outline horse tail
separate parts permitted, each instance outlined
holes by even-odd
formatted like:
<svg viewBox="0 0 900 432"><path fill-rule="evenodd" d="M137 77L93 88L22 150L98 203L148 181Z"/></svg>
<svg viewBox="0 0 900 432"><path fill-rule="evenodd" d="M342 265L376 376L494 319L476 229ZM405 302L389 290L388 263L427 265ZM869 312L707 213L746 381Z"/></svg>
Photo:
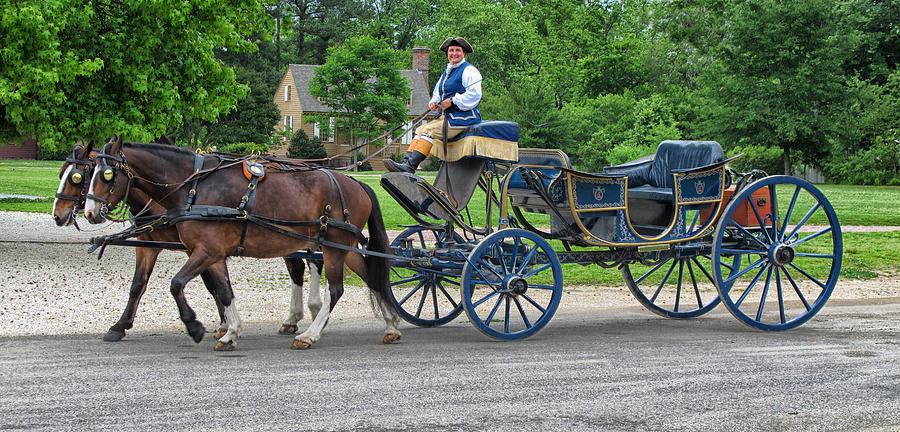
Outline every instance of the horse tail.
<svg viewBox="0 0 900 432"><path fill-rule="evenodd" d="M366 184L358 181L370 199L372 207L367 223L369 235L368 250L375 252L386 253L391 253L390 243L377 197L374 190ZM367 281L371 289L381 295L381 299L388 299L390 287L390 268L392 264L391 259L377 256L366 256L364 260L366 268Z"/></svg>

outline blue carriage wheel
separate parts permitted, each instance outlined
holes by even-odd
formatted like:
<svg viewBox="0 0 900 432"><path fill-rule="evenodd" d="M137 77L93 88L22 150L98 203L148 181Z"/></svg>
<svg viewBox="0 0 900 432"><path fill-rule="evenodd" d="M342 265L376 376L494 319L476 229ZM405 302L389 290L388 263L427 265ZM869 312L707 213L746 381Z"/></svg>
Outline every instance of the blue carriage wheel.
<svg viewBox="0 0 900 432"><path fill-rule="evenodd" d="M442 269L397 266L396 262L391 271L391 287L389 298L402 318L411 324L422 327L436 327L450 322L462 312L462 307L457 298L457 287L459 283L459 276ZM399 248L433 249L446 247L451 240L446 238L447 232L423 227L412 227L403 231L393 240L391 247L395 252ZM452 242L460 243L465 241L454 232Z"/></svg>
<svg viewBox="0 0 900 432"><path fill-rule="evenodd" d="M562 270L556 254L548 242L536 234L526 230L510 228L498 231L484 238L469 255L468 260L463 268L460 288L463 308L477 329L488 336L503 340L516 340L526 338L534 334L547 324L557 310L562 294Z"/></svg>
<svg viewBox="0 0 900 432"><path fill-rule="evenodd" d="M713 275L713 262L709 253L711 238L696 247L694 253L680 254L676 257L674 250L660 251L658 257L645 263L635 262L621 266L624 282L639 303L650 311L667 318L680 319L694 318L712 310L721 302ZM738 258L735 257L730 264L732 269L736 267Z"/></svg>
<svg viewBox="0 0 900 432"><path fill-rule="evenodd" d="M843 254L841 229L835 211L823 194L809 182L789 176L774 176L761 179L749 185L735 196L726 208L715 233L712 256L719 294L728 310L744 324L758 329L774 331L791 329L805 323L821 309L831 294L839 277ZM723 264L732 262L737 256L739 265L733 272Z"/></svg>

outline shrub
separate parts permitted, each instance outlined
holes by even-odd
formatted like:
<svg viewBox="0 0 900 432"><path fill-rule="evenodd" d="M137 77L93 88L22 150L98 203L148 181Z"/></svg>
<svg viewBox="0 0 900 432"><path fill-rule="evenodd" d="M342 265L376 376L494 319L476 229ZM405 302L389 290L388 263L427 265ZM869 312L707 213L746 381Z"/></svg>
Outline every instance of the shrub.
<svg viewBox="0 0 900 432"><path fill-rule="evenodd" d="M69 157L71 151L70 147L67 151L61 148L49 149L41 146L40 145L38 149L37 160L53 160L55 161L64 160Z"/></svg>
<svg viewBox="0 0 900 432"><path fill-rule="evenodd" d="M872 148L857 151L850 154L834 154L824 165L823 170L828 178L835 183L863 185L900 185L900 143L892 139L885 139L880 137Z"/></svg>
<svg viewBox="0 0 900 432"><path fill-rule="evenodd" d="M294 134L286 151L287 156L291 158L308 159L321 159L327 157L327 153L320 139L316 137L311 139L303 130L297 130Z"/></svg>
<svg viewBox="0 0 900 432"><path fill-rule="evenodd" d="M231 143L223 146L217 149L218 152L240 154L264 154L269 152L269 146L265 144L251 143Z"/></svg>
<svg viewBox="0 0 900 432"><path fill-rule="evenodd" d="M393 161L399 163L403 162L405 155L406 154L397 153L393 153L389 155L389 158Z"/></svg>
<svg viewBox="0 0 900 432"><path fill-rule="evenodd" d="M357 167L358 171L371 171L373 170L371 165L369 161L366 161ZM365 153L361 152L357 152L356 159L357 161L361 161L365 159L367 156Z"/></svg>
<svg viewBox="0 0 900 432"><path fill-rule="evenodd" d="M425 164L424 171L436 171L440 168L441 164L441 160L434 156L430 156L426 159Z"/></svg>
<svg viewBox="0 0 900 432"><path fill-rule="evenodd" d="M776 147L750 144L743 146L735 146L726 153L731 156L744 153L743 156L731 162L730 164L736 171L745 172L755 169L761 170L771 175L783 173L783 149Z"/></svg>

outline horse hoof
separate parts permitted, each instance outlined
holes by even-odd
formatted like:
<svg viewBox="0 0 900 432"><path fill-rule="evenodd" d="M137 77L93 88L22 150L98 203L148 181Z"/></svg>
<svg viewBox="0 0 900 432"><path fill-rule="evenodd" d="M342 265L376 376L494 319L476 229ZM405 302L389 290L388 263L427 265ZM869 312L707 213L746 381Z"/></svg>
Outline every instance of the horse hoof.
<svg viewBox="0 0 900 432"><path fill-rule="evenodd" d="M218 339L224 336L227 332L227 328L220 328L214 333L214 337L217 339Z"/></svg>
<svg viewBox="0 0 900 432"><path fill-rule="evenodd" d="M383 339L383 344L393 344L400 343L401 335L399 334L386 334Z"/></svg>
<svg viewBox="0 0 900 432"><path fill-rule="evenodd" d="M193 321L186 324L187 329L190 336L191 336L195 343L200 343L204 337L205 333L205 329L203 325L198 321Z"/></svg>
<svg viewBox="0 0 900 432"><path fill-rule="evenodd" d="M283 324L279 330L278 329L278 334L283 335L289 335L294 334L296 333L298 329L297 325L295 325Z"/></svg>
<svg viewBox="0 0 900 432"><path fill-rule="evenodd" d="M311 344L307 342L298 340L295 339L292 343L291 348L295 350L303 350L311 348Z"/></svg>
<svg viewBox="0 0 900 432"><path fill-rule="evenodd" d="M221 342L217 342L217 343L214 347L215 352L216 351L232 351L235 349L235 345L233 341L232 341L225 343Z"/></svg>
<svg viewBox="0 0 900 432"><path fill-rule="evenodd" d="M124 338L126 332L122 331L114 330L110 329L103 337L103 341L108 342L115 342L119 341Z"/></svg>

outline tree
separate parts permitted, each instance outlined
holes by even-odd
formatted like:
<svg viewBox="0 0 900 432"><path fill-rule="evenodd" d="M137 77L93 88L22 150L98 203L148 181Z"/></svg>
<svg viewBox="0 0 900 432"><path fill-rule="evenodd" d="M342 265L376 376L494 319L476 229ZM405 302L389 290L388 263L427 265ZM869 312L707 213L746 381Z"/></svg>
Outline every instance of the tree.
<svg viewBox="0 0 900 432"><path fill-rule="evenodd" d="M848 99L841 67L855 46L857 34L840 31L834 0L812 0L800 3L774 0L749 0L738 2L726 10L728 25L725 38L715 51L716 61L699 80L709 101L704 126L709 136L726 144L780 146L783 151L784 171L790 174L792 167L792 157L798 156L806 162L814 163L824 159L832 142L838 134L843 113L847 107Z"/></svg>
<svg viewBox="0 0 900 432"><path fill-rule="evenodd" d="M280 121L280 112L271 98L282 76L274 70L273 43L260 41L257 45L261 48L255 53L237 53L229 51L220 51L217 56L227 64L234 68L238 82L248 85L250 92L237 103L233 111L220 115L217 121L207 127L206 144L220 146L237 142L251 142L259 144L269 144L274 132L272 125Z"/></svg>
<svg viewBox="0 0 900 432"><path fill-rule="evenodd" d="M46 147L68 146L78 138L103 140L115 132L135 140L150 140L191 119L214 120L219 114L232 108L249 88L237 82L234 71L215 58L214 50L225 48L232 51L254 50L255 46L246 36L266 26L265 10L259 0L232 0L226 6L213 2L187 2L172 0L113 0L90 2L71 0L23 0L16 2L4 2L0 14L0 140L14 140L24 136L34 136Z"/></svg>
<svg viewBox="0 0 900 432"><path fill-rule="evenodd" d="M409 82L400 74L395 58L397 54L390 49L387 43L367 36L348 39L345 44L328 49L328 55L325 63L317 68L309 86L310 95L323 98L330 111L324 117L336 117L336 128L348 130L353 144L359 136L368 139L379 135L401 124L407 117L406 102L410 96ZM323 119L317 119L324 124L329 123ZM322 131L327 135L331 131Z"/></svg>
<svg viewBox="0 0 900 432"><path fill-rule="evenodd" d="M317 137L310 139L304 131L301 129L294 134L286 151L287 156L291 158L308 159L320 159L328 157L326 151L320 139Z"/></svg>

